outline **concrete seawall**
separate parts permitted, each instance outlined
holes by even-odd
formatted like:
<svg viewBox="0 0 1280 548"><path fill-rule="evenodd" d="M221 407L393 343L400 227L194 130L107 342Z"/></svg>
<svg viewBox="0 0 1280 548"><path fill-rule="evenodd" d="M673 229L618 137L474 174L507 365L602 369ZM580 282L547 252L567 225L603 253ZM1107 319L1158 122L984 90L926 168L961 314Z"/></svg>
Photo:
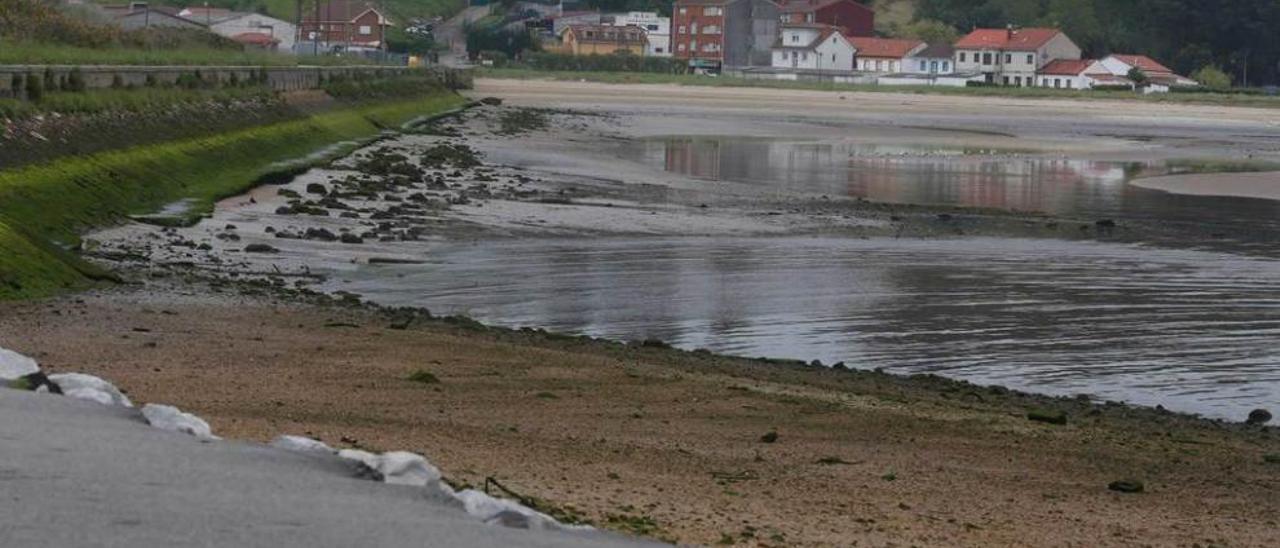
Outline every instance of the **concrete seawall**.
<svg viewBox="0 0 1280 548"><path fill-rule="evenodd" d="M0 98L24 99L26 78L41 78L63 89L73 72L78 72L86 90L117 87L173 86L186 74L212 84L225 85L262 79L273 89L279 91L292 91L318 88L325 82L335 77L356 78L362 77L385 78L429 74L451 89L465 89L471 86L472 75L467 71L442 67L415 68L403 67L332 67L310 66L281 67L237 66L144 66L0 65Z"/></svg>

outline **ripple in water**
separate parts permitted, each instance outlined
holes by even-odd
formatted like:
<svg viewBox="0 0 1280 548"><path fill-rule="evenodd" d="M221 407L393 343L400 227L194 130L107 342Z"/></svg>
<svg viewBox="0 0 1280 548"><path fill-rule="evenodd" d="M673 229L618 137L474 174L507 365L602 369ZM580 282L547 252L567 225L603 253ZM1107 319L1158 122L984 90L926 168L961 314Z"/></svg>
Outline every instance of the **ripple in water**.
<svg viewBox="0 0 1280 548"><path fill-rule="evenodd" d="M747 356L812 359L905 373L928 373L1066 396L1080 393L1238 420L1254 407L1275 407L1280 391L1280 262L1218 253L1148 249L1101 243L992 239L939 240L743 239L699 239L689 238L498 242L434 249L432 264L367 266L343 274L340 287L388 304L425 306L438 313L463 313L500 326L531 326L619 339L660 338L681 346Z"/></svg>

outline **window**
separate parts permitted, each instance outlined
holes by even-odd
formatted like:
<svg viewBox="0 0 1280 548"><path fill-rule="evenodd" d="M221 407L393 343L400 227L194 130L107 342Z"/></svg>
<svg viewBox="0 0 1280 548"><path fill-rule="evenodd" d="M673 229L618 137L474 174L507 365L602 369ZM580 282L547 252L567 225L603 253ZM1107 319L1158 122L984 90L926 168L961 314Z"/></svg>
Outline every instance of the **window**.
<svg viewBox="0 0 1280 548"><path fill-rule="evenodd" d="M1004 85L1008 86L1010 83L1010 77L1008 76L1004 76L1003 79L1003 85Z"/></svg>
<svg viewBox="0 0 1280 548"><path fill-rule="evenodd" d="M683 52L685 51L685 44L682 43L677 46L678 51Z"/></svg>
<svg viewBox="0 0 1280 548"><path fill-rule="evenodd" d="M679 10L679 14L684 15L688 14L687 13L687 8L685 7L680 7Z"/></svg>
<svg viewBox="0 0 1280 548"><path fill-rule="evenodd" d="M836 55L834 52L831 57L832 57L831 61L834 63L837 59L836 60Z"/></svg>
<svg viewBox="0 0 1280 548"><path fill-rule="evenodd" d="M928 66L926 61L922 60L919 63L919 71L924 72L928 70Z"/></svg>
<svg viewBox="0 0 1280 548"><path fill-rule="evenodd" d="M992 54L988 53L984 53L982 58L983 60L982 64L988 66L992 64Z"/></svg>
<svg viewBox="0 0 1280 548"><path fill-rule="evenodd" d="M1028 65L1034 65L1035 63L1034 58L1034 54L1027 54L1026 61Z"/></svg>
<svg viewBox="0 0 1280 548"><path fill-rule="evenodd" d="M966 53L962 51L959 55L959 62L966 62Z"/></svg>
<svg viewBox="0 0 1280 548"><path fill-rule="evenodd" d="M950 71L949 66L949 61L943 61L942 63L942 67L941 71L945 73Z"/></svg>
<svg viewBox="0 0 1280 548"><path fill-rule="evenodd" d="M705 7L703 14L706 16L718 16L722 15L722 8L718 7Z"/></svg>
<svg viewBox="0 0 1280 548"><path fill-rule="evenodd" d="M1054 87L1056 88L1060 88L1061 86L1061 79L1055 77L1054 82Z"/></svg>
<svg viewBox="0 0 1280 548"><path fill-rule="evenodd" d="M805 17L805 21L808 23L814 23L815 21L815 17L814 13L807 13Z"/></svg>
<svg viewBox="0 0 1280 548"><path fill-rule="evenodd" d="M938 70L938 62L936 61L933 61L929 63L929 65L928 72L937 72ZM924 68L924 64L922 61L922 70L926 70Z"/></svg>
<svg viewBox="0 0 1280 548"><path fill-rule="evenodd" d="M715 35L720 34L720 30L718 26L714 25L709 25L703 28L703 34Z"/></svg>
<svg viewBox="0 0 1280 548"><path fill-rule="evenodd" d="M1005 59L1004 63L1007 64L1012 64L1012 55L1010 54L1005 54Z"/></svg>
<svg viewBox="0 0 1280 548"><path fill-rule="evenodd" d="M879 71L883 70L883 61L879 60L875 61L875 70Z"/></svg>
<svg viewBox="0 0 1280 548"><path fill-rule="evenodd" d="M807 53L808 52L802 52L801 58L803 61L807 61L808 56Z"/></svg>
<svg viewBox="0 0 1280 548"><path fill-rule="evenodd" d="M683 25L682 25L678 27L678 31L677 34L686 34L687 32L687 27Z"/></svg>
<svg viewBox="0 0 1280 548"><path fill-rule="evenodd" d="M1066 82L1066 87L1069 89L1073 88L1073 81L1069 79L1067 79Z"/></svg>
<svg viewBox="0 0 1280 548"><path fill-rule="evenodd" d="M654 51L656 54L660 54L664 53L664 49L661 47L656 47L655 46Z"/></svg>
<svg viewBox="0 0 1280 548"><path fill-rule="evenodd" d="M364 35L368 35L372 34L372 30L371 26L367 25L361 25L359 28L359 34Z"/></svg>
<svg viewBox="0 0 1280 548"><path fill-rule="evenodd" d="M792 33L791 36L791 40L793 43L797 43L799 41L799 37L798 33Z"/></svg>

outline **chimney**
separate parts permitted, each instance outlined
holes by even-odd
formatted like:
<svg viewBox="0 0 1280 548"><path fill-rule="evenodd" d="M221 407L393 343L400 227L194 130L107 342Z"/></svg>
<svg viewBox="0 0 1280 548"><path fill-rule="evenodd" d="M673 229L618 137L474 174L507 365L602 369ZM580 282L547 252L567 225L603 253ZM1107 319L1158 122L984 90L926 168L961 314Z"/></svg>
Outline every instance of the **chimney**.
<svg viewBox="0 0 1280 548"><path fill-rule="evenodd" d="M1015 31L1013 23L1009 23L1006 27L1007 33L1007 40L1012 40Z"/></svg>

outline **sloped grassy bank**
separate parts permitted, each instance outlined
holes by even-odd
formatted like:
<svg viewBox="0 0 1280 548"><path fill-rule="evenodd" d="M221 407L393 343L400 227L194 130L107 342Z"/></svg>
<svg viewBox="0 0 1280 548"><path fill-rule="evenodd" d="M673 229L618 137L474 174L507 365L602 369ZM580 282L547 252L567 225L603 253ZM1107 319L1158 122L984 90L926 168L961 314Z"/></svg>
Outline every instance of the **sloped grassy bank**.
<svg viewBox="0 0 1280 548"><path fill-rule="evenodd" d="M297 119L204 136L61 159L52 162L0 172L0 299L29 298L84 286L106 274L65 251L78 245L80 232L114 223L129 215L144 214L177 200L188 200L187 215L196 216L209 210L216 200L242 192L259 181L299 168L298 163L288 163L335 143L371 138L384 129L396 128L415 118L456 108L466 100L452 91L439 91L422 96L390 100L305 116Z"/></svg>

